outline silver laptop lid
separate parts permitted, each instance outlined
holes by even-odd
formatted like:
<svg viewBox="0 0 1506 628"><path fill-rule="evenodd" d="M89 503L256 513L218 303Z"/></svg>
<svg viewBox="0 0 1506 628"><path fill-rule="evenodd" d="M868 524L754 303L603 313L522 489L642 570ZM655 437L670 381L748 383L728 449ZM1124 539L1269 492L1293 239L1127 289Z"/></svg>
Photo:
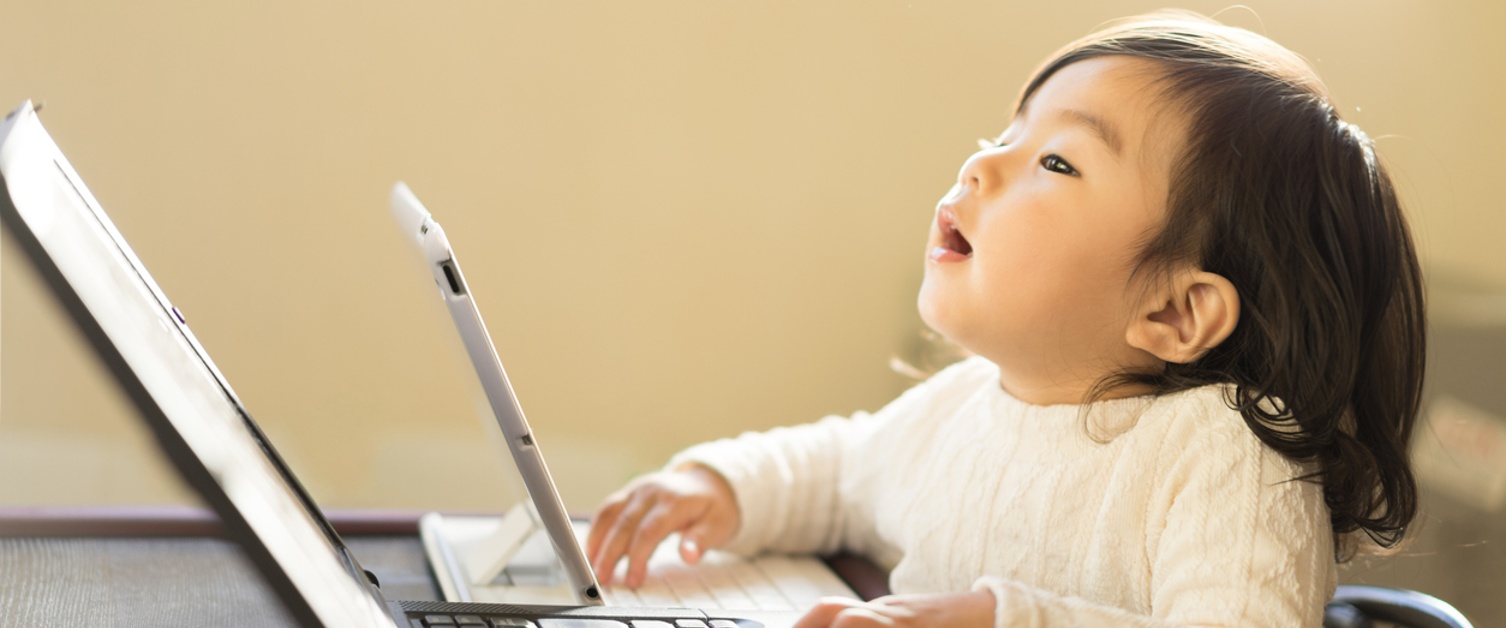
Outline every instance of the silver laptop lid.
<svg viewBox="0 0 1506 628"><path fill-rule="evenodd" d="M358 564L248 414L209 357L42 126L29 100L11 113L0 125L0 221L26 254L130 398L182 476L211 505L297 620L306 625L341 626L395 626L375 588L368 584Z"/></svg>
<svg viewBox="0 0 1506 628"><path fill-rule="evenodd" d="M509 381L443 229L404 183L398 182L393 187L390 199L393 216L404 236L421 251L425 264L432 275L489 402L494 416L529 495L540 525L544 528L570 583L577 602L592 605L604 604L597 580L574 532L569 517L546 465L541 451Z"/></svg>

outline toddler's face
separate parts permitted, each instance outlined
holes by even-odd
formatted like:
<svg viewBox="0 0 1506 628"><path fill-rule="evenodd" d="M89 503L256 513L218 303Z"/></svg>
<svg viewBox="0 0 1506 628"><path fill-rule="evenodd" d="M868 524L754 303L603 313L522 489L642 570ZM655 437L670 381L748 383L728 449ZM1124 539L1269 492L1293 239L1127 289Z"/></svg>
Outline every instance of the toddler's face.
<svg viewBox="0 0 1506 628"><path fill-rule="evenodd" d="M1125 332L1141 295L1129 281L1141 245L1160 228L1164 218L1171 162L1183 147L1184 123L1158 101L1157 68L1151 62L1125 57L1104 57L1077 62L1060 69L1033 95L995 146L976 153L962 165L957 183L939 203L930 229L919 308L925 322L954 342L1000 365L1005 390L1031 403L1077 403L1087 389L1101 377L1122 368L1147 365L1154 358L1127 345Z"/></svg>

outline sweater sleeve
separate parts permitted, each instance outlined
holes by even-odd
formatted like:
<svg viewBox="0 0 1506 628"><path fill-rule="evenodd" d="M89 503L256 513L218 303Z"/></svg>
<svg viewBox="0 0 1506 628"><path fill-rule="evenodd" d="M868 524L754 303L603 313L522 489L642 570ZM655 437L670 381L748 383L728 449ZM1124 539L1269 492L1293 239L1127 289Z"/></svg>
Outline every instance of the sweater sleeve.
<svg viewBox="0 0 1506 628"><path fill-rule="evenodd" d="M736 497L740 516L739 530L723 549L748 556L766 550L795 553L829 553L836 550L841 521L837 498L838 471L853 442L861 439L875 424L875 417L860 413L848 418L831 416L812 424L777 428L763 433L746 433L734 439L726 439L695 446L672 458L670 466L692 461L707 465L727 479Z"/></svg>
<svg viewBox="0 0 1506 628"><path fill-rule="evenodd" d="M668 466L698 461L726 477L736 496L740 514L739 530L723 549L748 556L763 551L830 554L847 545L854 530L871 530L871 526L853 517L853 509L854 478L868 477L863 465L884 464L868 448L875 436L897 424L930 416L939 408L955 403L958 391L988 377L990 365L980 358L971 358L941 371L872 414L860 412L848 417L831 416L814 423L755 432L694 446L674 456ZM857 545L867 545L871 540L862 538Z"/></svg>
<svg viewBox="0 0 1506 628"><path fill-rule="evenodd" d="M975 582L975 589L989 589L996 598L996 626L1116 625L1127 626L1321 626L1323 607L1334 591L1337 573L1321 484L1293 479L1303 474L1303 468L1263 445L1228 408L1202 407L1190 415L1201 419L1179 421L1162 448L1153 477L1159 486L1149 505L1151 524L1144 548L1151 560L1150 615L1141 615L1075 598L1066 598L1006 580L984 577ZM1207 430L1209 420L1218 425Z"/></svg>

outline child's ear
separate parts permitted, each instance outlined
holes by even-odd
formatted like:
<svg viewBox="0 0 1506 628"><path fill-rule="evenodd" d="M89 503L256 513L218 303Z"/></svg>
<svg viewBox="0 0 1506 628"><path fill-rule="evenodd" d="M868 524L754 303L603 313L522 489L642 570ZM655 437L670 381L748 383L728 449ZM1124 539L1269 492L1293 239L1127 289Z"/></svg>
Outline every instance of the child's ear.
<svg viewBox="0 0 1506 628"><path fill-rule="evenodd" d="M1232 283L1220 275L1203 271L1179 273L1171 284L1163 288L1147 292L1147 298L1140 305L1126 332L1126 340L1130 346L1146 351L1167 362L1182 363L1192 362L1223 341L1232 333L1239 319L1239 295Z"/></svg>

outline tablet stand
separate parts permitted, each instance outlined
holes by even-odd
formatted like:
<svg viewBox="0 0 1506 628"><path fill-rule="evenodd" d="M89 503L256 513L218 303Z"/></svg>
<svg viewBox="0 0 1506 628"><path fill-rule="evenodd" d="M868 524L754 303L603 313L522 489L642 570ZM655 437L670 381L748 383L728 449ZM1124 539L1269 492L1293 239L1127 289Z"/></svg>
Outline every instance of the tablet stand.
<svg viewBox="0 0 1506 628"><path fill-rule="evenodd" d="M493 533L483 538L477 539L462 559L468 580L472 584L505 584L509 582L507 570L512 560L535 530L539 529L522 501L506 513Z"/></svg>

